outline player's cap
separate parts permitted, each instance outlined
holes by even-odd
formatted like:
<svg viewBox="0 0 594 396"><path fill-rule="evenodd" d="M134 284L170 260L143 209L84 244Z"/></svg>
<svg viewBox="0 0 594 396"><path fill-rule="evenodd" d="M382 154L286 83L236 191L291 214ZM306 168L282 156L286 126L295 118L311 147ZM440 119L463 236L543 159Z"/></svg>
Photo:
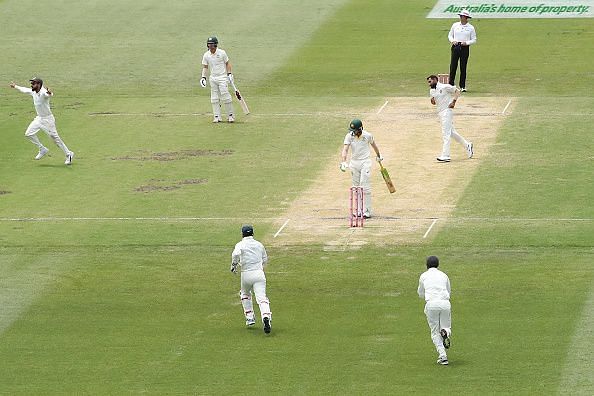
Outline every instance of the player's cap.
<svg viewBox="0 0 594 396"><path fill-rule="evenodd" d="M459 13L457 14L460 16L464 16L470 19L473 17L471 16L469 11L465 9L464 9Z"/></svg>
<svg viewBox="0 0 594 396"><path fill-rule="evenodd" d="M253 236L254 231L252 225L246 225L242 226L242 236L245 237L249 236Z"/></svg>
<svg viewBox="0 0 594 396"><path fill-rule="evenodd" d="M36 82L41 84L42 86L43 84L43 80L41 78L37 77L34 77L28 81L32 82Z"/></svg>

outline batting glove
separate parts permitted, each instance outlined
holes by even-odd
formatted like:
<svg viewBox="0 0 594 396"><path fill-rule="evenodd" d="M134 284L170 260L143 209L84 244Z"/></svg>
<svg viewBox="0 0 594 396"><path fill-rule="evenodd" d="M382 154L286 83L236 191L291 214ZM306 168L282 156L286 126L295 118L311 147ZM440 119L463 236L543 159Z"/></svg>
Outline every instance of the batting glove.
<svg viewBox="0 0 594 396"><path fill-rule="evenodd" d="M228 73L228 78L231 84L234 85L234 77L232 73Z"/></svg>
<svg viewBox="0 0 594 396"><path fill-rule="evenodd" d="M379 162L381 162L385 159L380 155L376 157L376 160Z"/></svg>
<svg viewBox="0 0 594 396"><path fill-rule="evenodd" d="M202 88L206 88L207 83L206 81L206 77L201 77L200 82L200 84Z"/></svg>
<svg viewBox="0 0 594 396"><path fill-rule="evenodd" d="M348 164L346 162L342 162L340 165L340 169L343 173L344 172L348 169Z"/></svg>
<svg viewBox="0 0 594 396"><path fill-rule="evenodd" d="M233 263L232 262L230 269L231 272L235 274L236 272L237 274L237 264Z"/></svg>

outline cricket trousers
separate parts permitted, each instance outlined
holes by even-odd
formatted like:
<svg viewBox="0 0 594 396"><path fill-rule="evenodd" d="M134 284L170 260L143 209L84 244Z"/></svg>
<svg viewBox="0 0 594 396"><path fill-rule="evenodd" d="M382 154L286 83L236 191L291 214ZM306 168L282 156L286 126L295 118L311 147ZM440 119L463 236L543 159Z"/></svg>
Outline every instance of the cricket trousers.
<svg viewBox="0 0 594 396"><path fill-rule="evenodd" d="M450 156L450 142L452 137L456 141L461 144L466 148L468 144L464 137L458 134L453 124L453 113L452 109L449 108L442 110L439 114L442 130L442 152L441 156L449 158Z"/></svg>
<svg viewBox="0 0 594 396"><path fill-rule="evenodd" d="M445 329L448 335L451 336L451 305L449 300L433 300L431 301L427 301L424 310L430 330L432 340L440 357L447 357L445 349L443 345L443 340L440 333L440 329Z"/></svg>
<svg viewBox="0 0 594 396"><path fill-rule="evenodd" d="M262 320L265 317L271 318L270 302L266 295L266 278L263 270L255 270L251 271L241 271L241 286L240 295L245 317L247 319L254 319L254 310L252 300L252 291L255 296L260 312Z"/></svg>
<svg viewBox="0 0 594 396"><path fill-rule="evenodd" d="M31 141L35 145L40 149L44 148L43 144L39 140L37 136L36 136L39 131L42 130L51 138L58 147L62 149L67 156L70 152L68 148L58 135L54 117L52 114L48 116L44 117L37 116L30 124L27 129L25 133L25 137Z"/></svg>
<svg viewBox="0 0 594 396"><path fill-rule="evenodd" d="M211 88L211 102L213 110L213 116L220 118L221 116L221 105L225 103L227 114L231 117L234 113L231 94L230 95L228 84L229 84L229 80L227 76L221 76L215 77L211 76L209 80Z"/></svg>
<svg viewBox="0 0 594 396"><path fill-rule="evenodd" d="M364 214L370 216L372 207L371 202L371 185L370 178L372 162L370 158L365 160L351 160L349 166L351 170L352 180L352 187L362 187L364 192Z"/></svg>

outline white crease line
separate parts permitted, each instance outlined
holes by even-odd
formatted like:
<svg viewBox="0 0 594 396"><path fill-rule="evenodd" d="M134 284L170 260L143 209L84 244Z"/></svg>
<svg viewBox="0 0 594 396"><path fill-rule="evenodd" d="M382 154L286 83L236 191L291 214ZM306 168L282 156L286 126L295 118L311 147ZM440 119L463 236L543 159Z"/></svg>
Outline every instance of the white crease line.
<svg viewBox="0 0 594 396"><path fill-rule="evenodd" d="M434 220L426 232L423 237L423 239L425 239L432 229L434 225L435 225L438 220L439 219L434 219Z"/></svg>
<svg viewBox="0 0 594 396"><path fill-rule="evenodd" d="M289 223L290 219L287 219L285 222L276 233L273 237L274 238L276 238L282 231L288 223Z"/></svg>
<svg viewBox="0 0 594 396"><path fill-rule="evenodd" d="M510 98L507 104L503 110L501 114L504 115L506 111L510 105L512 100Z"/></svg>
<svg viewBox="0 0 594 396"><path fill-rule="evenodd" d="M380 108L377 112L377 114L380 114L385 107L387 106L388 102L388 100L385 101L385 102Z"/></svg>

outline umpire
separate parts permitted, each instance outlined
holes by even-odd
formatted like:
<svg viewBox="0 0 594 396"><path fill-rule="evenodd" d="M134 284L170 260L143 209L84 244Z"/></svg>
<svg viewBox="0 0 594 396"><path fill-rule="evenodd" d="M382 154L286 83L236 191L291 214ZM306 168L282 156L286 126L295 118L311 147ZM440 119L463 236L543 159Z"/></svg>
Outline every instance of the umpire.
<svg viewBox="0 0 594 396"><path fill-rule="evenodd" d="M451 57L449 77L449 84L455 86L455 80L458 64L459 61L460 65L460 74L459 87L462 92L466 92L466 72L469 55L469 49L470 45L475 44L477 40L475 28L467 21L472 18L468 10L463 10L459 13L460 21L453 24L449 32L448 37L451 44Z"/></svg>

